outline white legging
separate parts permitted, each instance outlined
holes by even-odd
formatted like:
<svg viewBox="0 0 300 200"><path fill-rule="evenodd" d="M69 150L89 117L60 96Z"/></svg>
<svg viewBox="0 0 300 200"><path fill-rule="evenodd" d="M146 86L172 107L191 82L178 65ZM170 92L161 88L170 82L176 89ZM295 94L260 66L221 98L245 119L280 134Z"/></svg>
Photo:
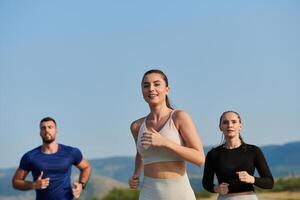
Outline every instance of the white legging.
<svg viewBox="0 0 300 200"><path fill-rule="evenodd" d="M139 200L196 200L195 195L190 185L190 183L187 175L186 174L182 176L174 179L159 179L147 177L144 177L139 198Z"/></svg>
<svg viewBox="0 0 300 200"><path fill-rule="evenodd" d="M224 196L220 195L218 196L217 200L258 200L258 199L255 193L253 192L249 192L242 194L243 193L237 194L235 194L223 195Z"/></svg>

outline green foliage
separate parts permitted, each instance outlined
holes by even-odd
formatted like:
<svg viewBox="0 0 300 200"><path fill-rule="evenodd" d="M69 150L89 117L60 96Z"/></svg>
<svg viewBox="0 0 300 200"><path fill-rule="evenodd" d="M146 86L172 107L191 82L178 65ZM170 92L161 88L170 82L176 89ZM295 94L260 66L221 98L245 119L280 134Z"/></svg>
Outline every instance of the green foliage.
<svg viewBox="0 0 300 200"><path fill-rule="evenodd" d="M273 191L300 191L300 177L298 178L291 178L287 179L281 178L276 181L272 190Z"/></svg>
<svg viewBox="0 0 300 200"><path fill-rule="evenodd" d="M139 192L138 190L124 189L116 188L112 190L106 195L106 196L101 199L104 200L121 200L119 199L126 200L138 200L139 196Z"/></svg>
<svg viewBox="0 0 300 200"><path fill-rule="evenodd" d="M139 195L139 191L135 190L125 189L116 188L112 190L105 196L100 200L121 200L119 199L126 200L138 200ZM209 192L205 191L203 192L195 192L196 198L208 198L212 196L213 195ZM99 200L95 198L91 200Z"/></svg>
<svg viewBox="0 0 300 200"><path fill-rule="evenodd" d="M275 181L273 188L271 190L267 190L256 187L255 188L256 191L259 192L278 192L289 191L291 192L296 191L300 191L300 177L296 177L298 178L279 178L279 179Z"/></svg>
<svg viewBox="0 0 300 200"><path fill-rule="evenodd" d="M212 196L212 193L211 193L207 191L202 191L204 192L195 192L195 195L197 199L200 198L208 198Z"/></svg>

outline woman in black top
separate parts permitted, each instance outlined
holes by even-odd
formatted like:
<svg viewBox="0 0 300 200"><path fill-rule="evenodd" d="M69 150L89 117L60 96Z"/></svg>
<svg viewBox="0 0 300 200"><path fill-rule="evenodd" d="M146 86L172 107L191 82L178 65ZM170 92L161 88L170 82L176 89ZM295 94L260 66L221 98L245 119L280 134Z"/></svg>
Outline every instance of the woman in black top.
<svg viewBox="0 0 300 200"><path fill-rule="evenodd" d="M240 132L242 125L240 116L237 112L231 111L226 111L221 115L220 120L219 127L223 134L226 141L221 145L209 151L206 157L204 172L202 183L204 188L209 191L214 193L218 193L218 200L227 200L242 199L253 200L257 199L255 194L253 185L266 189L271 189L274 183L272 175L262 152L257 146L244 143L241 137ZM219 185L214 185L214 175L216 175ZM260 176L255 178L254 174L255 168Z"/></svg>

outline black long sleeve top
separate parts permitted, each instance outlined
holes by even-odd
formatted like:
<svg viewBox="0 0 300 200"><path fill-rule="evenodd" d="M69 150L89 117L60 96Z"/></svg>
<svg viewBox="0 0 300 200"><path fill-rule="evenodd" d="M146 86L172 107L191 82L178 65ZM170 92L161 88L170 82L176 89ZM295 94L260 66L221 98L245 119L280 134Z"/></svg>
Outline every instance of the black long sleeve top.
<svg viewBox="0 0 300 200"><path fill-rule="evenodd" d="M253 176L256 169L260 177L254 177L255 179L254 185L264 189L270 189L273 187L274 181L271 173L264 156L260 148L254 145L247 144L243 143L240 147L233 149L227 149L223 147L223 145L217 147L211 150L207 153L203 177L202 182L204 188L210 192L214 192L214 175L216 175L219 184L224 182L229 184L229 193L233 193L250 191L254 191L253 184L241 182L236 172L241 171L246 171Z"/></svg>

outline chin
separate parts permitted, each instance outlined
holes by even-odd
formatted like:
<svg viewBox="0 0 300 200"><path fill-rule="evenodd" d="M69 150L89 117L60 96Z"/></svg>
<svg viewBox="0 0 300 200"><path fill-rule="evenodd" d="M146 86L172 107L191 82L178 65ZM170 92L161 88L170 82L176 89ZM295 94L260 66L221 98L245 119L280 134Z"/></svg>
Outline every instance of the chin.
<svg viewBox="0 0 300 200"><path fill-rule="evenodd" d="M228 134L227 133L226 138L231 139L235 138L237 136L234 134Z"/></svg>
<svg viewBox="0 0 300 200"><path fill-rule="evenodd" d="M56 140L52 139L50 140L43 140L43 143L46 144L50 144L54 142Z"/></svg>
<svg viewBox="0 0 300 200"><path fill-rule="evenodd" d="M155 101L147 101L147 103L151 106L155 106L161 104L159 102Z"/></svg>

